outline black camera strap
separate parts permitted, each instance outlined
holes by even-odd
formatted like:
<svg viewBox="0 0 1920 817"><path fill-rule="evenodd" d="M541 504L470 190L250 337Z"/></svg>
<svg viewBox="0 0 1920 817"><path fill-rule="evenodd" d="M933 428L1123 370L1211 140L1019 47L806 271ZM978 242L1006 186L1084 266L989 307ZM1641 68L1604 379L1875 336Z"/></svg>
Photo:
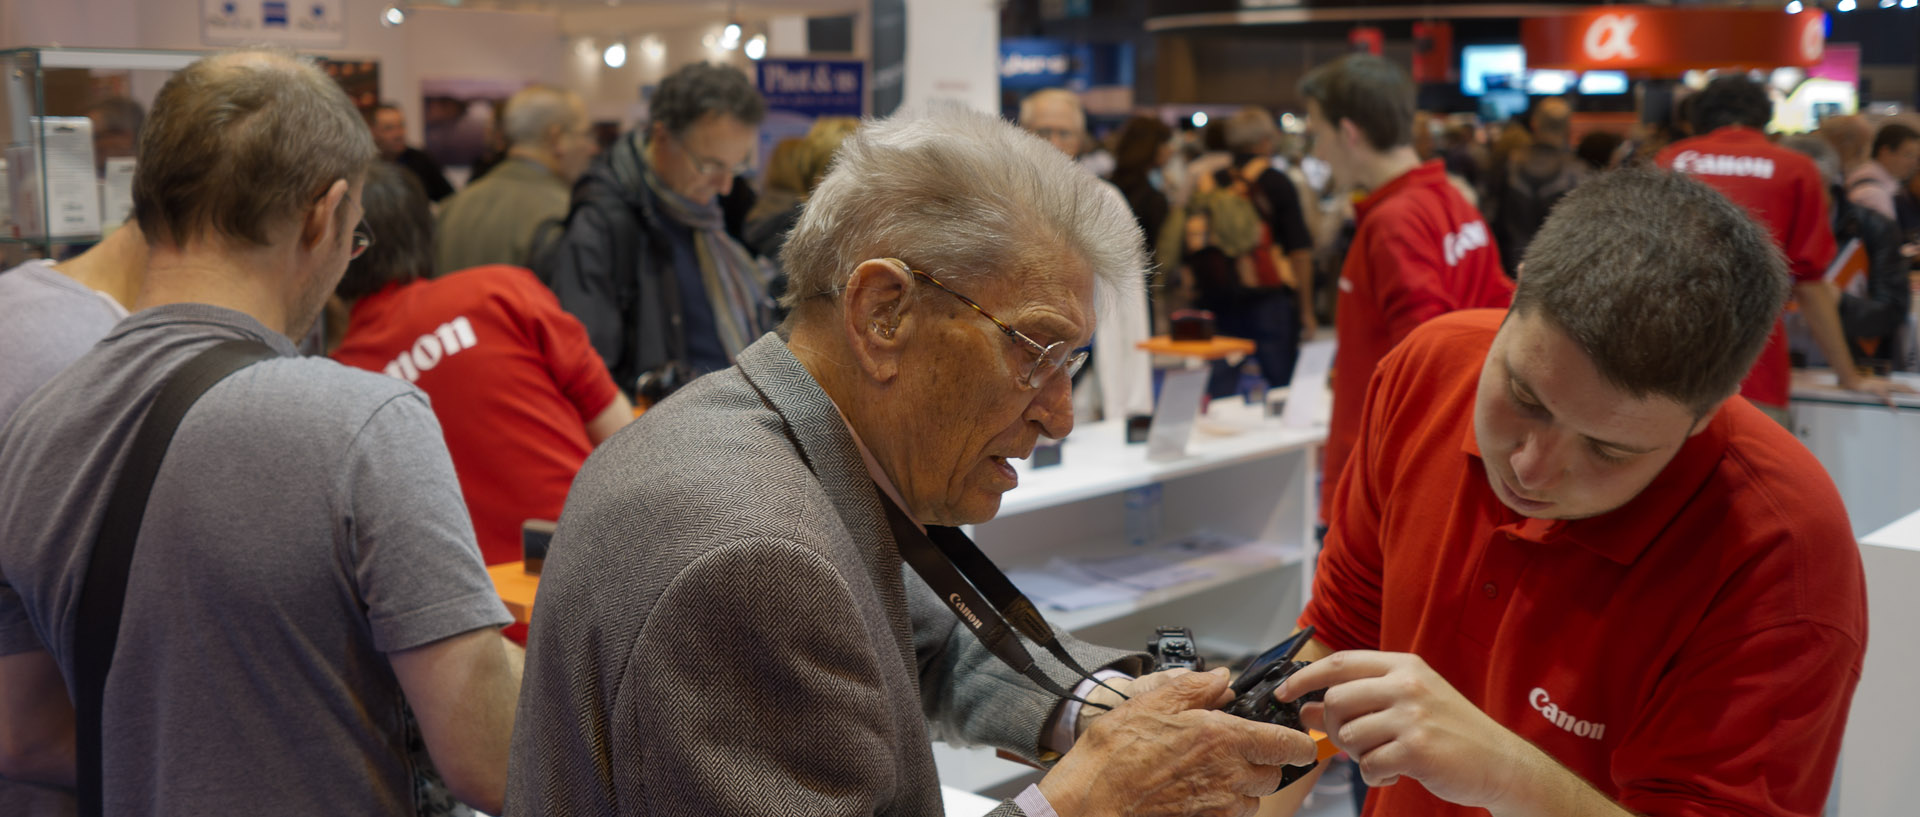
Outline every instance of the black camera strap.
<svg viewBox="0 0 1920 817"><path fill-rule="evenodd" d="M1050 693L1104 709L1109 707L1074 696L1038 668L1031 654L1020 641L1016 631L1042 644L1049 652L1082 677L1127 697L1096 679L1071 657L1042 616L993 563L957 528L928 526L924 532L882 491L881 497L900 555L956 615L997 658Z"/></svg>
<svg viewBox="0 0 1920 817"><path fill-rule="evenodd" d="M1128 696L1092 676L1066 650L1038 610L958 528L929 526L924 531L876 485L898 551L904 560L998 659L1048 692L1085 705L1108 709L1112 708L1074 695L1040 670L1016 634L1016 629L1043 646L1069 669L1126 700ZM744 377L766 408L781 419L782 432L811 473L818 473L789 422L762 388L750 376ZM993 601L982 595L976 584L982 585Z"/></svg>
<svg viewBox="0 0 1920 817"><path fill-rule="evenodd" d="M116 648L132 557L152 487L173 436L185 414L206 391L232 373L255 362L277 356L272 347L253 339L226 340L201 352L168 377L135 434L122 469L109 491L109 500L89 556L75 616L74 659L77 812L83 817L104 815L104 696Z"/></svg>

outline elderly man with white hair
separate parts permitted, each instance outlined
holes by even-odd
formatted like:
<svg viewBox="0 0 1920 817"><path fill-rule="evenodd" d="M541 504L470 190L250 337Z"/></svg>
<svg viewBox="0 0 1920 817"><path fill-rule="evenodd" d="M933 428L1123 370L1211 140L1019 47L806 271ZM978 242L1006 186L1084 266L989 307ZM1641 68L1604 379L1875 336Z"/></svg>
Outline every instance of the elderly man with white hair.
<svg viewBox="0 0 1920 817"><path fill-rule="evenodd" d="M1310 762L1315 750L1305 734L1213 711L1228 695L1225 675L1174 671L1139 677L1144 657L1055 636L1031 607L1008 602L1003 578L954 526L991 520L1039 436L1063 437L1073 428L1069 381L1095 328L1095 300L1137 288L1144 261L1140 231L1124 207L1056 150L994 117L950 108L922 117L874 121L849 138L785 247L788 322L742 351L735 366L700 379L664 401L598 450L577 477L546 563L512 752L509 814L691 814L930 815L943 810L929 740L989 745L1051 766L1040 782L1000 806L995 814L1248 813L1279 783L1282 764Z"/></svg>
<svg viewBox="0 0 1920 817"><path fill-rule="evenodd" d="M515 93L506 103L501 125L508 147L506 160L442 204L435 243L435 271L441 274L489 264L528 265L531 246L543 223L563 220L568 212L571 188L599 152L585 104L576 93L537 84Z"/></svg>

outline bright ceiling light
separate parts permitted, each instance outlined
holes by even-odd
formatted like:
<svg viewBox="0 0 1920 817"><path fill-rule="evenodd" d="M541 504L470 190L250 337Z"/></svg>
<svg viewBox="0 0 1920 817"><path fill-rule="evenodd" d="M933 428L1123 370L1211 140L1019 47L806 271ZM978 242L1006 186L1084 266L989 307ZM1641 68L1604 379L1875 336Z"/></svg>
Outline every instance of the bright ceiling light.
<svg viewBox="0 0 1920 817"><path fill-rule="evenodd" d="M767 42L765 35L756 35L745 43L744 52L749 59L758 61L766 56Z"/></svg>
<svg viewBox="0 0 1920 817"><path fill-rule="evenodd" d="M603 53L603 61L608 68L621 68L627 60L627 50L623 43L617 42L608 46Z"/></svg>
<svg viewBox="0 0 1920 817"><path fill-rule="evenodd" d="M1900 7L1904 9L1913 9L1920 6L1920 0L1901 0Z"/></svg>
<svg viewBox="0 0 1920 817"><path fill-rule="evenodd" d="M1879 8L1891 8L1896 4L1896 0L1879 0Z"/></svg>
<svg viewBox="0 0 1920 817"><path fill-rule="evenodd" d="M1205 111L1195 112L1192 116L1193 125L1197 128L1203 128L1207 125L1209 118Z"/></svg>
<svg viewBox="0 0 1920 817"><path fill-rule="evenodd" d="M1854 10L1857 6L1855 0L1841 0L1835 7L1837 12L1849 12Z"/></svg>
<svg viewBox="0 0 1920 817"><path fill-rule="evenodd" d="M390 27L399 26L405 22L406 15L404 11L397 6L388 6L381 15L381 21L384 26Z"/></svg>
<svg viewBox="0 0 1920 817"><path fill-rule="evenodd" d="M1785 5L1785 11L1790 14L1799 14L1803 9L1803 4L1798 0L1792 0Z"/></svg>

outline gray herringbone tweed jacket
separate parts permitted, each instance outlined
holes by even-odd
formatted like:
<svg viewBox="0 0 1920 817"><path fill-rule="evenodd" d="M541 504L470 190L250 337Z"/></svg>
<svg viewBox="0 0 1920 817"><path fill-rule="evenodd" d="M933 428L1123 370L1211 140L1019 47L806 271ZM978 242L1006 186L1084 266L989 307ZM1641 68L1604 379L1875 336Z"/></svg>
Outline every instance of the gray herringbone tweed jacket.
<svg viewBox="0 0 1920 817"><path fill-rule="evenodd" d="M507 800L508 815L938 815L943 811L929 740L991 745L1032 759L1045 722L1059 702L995 660L910 571L903 572L877 491L835 406L777 336L767 335L740 354L737 367L701 378L601 446L578 474L554 538L536 604L511 755ZM1136 655L1067 640L1081 663L1138 671ZM1049 674L1072 687L1067 670L1048 662ZM994 813L1019 814L1009 801Z"/></svg>

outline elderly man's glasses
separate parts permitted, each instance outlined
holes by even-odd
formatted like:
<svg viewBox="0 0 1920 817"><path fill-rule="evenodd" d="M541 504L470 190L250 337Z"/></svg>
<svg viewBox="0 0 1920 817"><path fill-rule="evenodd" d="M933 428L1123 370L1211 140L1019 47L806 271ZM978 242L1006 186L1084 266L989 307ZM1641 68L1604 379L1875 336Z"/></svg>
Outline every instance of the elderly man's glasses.
<svg viewBox="0 0 1920 817"><path fill-rule="evenodd" d="M997 326L1006 335L1027 348L1036 358L1032 366L1021 381L1030 388L1040 389L1055 370L1064 371L1069 380L1075 376L1088 359L1089 353L1086 349L1076 350L1064 341L1042 345L995 317L972 299L952 289L928 273L912 268L896 258L888 260L960 300Z"/></svg>

